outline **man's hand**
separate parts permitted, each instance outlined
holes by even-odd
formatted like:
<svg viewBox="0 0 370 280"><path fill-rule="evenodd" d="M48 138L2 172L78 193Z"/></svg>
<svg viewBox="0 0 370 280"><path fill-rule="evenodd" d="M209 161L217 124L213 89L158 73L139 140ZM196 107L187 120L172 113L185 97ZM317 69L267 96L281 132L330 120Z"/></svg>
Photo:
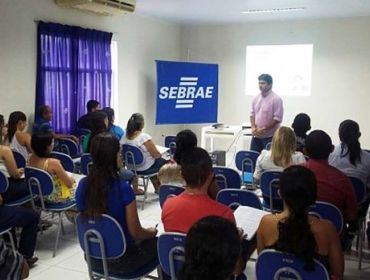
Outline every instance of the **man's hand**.
<svg viewBox="0 0 370 280"><path fill-rule="evenodd" d="M252 127L251 131L253 136L257 136L256 135L257 130L258 130L256 126L252 126Z"/></svg>

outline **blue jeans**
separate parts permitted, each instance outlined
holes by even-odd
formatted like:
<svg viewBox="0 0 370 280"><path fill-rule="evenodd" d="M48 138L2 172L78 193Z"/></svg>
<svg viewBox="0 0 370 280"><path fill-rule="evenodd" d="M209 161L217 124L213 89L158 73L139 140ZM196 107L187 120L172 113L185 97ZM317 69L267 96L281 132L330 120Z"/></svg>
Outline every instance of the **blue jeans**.
<svg viewBox="0 0 370 280"><path fill-rule="evenodd" d="M260 138L252 137L251 146L250 145L250 150L255 151L261 153L262 150L265 149L266 145L272 141L272 137L262 138Z"/></svg>

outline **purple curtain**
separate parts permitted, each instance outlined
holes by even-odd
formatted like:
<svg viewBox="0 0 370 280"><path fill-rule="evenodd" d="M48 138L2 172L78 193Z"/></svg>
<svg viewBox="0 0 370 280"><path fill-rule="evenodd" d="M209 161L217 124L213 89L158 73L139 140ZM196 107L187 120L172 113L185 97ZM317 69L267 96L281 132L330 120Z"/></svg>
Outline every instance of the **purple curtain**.
<svg viewBox="0 0 370 280"><path fill-rule="evenodd" d="M52 125L55 131L61 133L69 133L75 131L77 121L80 116L86 113L86 104L88 100L95 99L99 101L102 107L109 106L111 97L111 53L110 49L112 34L111 33L52 23L39 22L38 27L38 56L37 71L36 94L36 108L44 104L50 105L53 111Z"/></svg>

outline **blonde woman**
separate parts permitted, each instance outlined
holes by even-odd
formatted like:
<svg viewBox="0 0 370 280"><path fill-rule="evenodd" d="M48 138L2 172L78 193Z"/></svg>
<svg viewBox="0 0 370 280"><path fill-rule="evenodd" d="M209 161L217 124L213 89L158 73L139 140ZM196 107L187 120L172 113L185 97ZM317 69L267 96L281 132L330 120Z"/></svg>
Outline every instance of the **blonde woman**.
<svg viewBox="0 0 370 280"><path fill-rule="evenodd" d="M281 171L290 165L294 165L301 164L306 162L304 155L300 152L296 152L296 138L295 134L292 129L282 126L275 132L272 141L271 151L263 150L257 160L254 175L253 175L256 181L259 181L263 172L268 171L276 170Z"/></svg>

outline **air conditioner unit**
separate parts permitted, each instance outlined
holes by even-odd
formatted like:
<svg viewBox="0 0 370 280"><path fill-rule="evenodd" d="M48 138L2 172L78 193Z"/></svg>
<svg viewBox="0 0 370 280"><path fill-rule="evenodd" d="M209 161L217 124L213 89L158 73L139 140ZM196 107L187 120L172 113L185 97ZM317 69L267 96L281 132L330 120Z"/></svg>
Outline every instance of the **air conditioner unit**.
<svg viewBox="0 0 370 280"><path fill-rule="evenodd" d="M135 10L136 0L55 0L56 4L62 7L66 7L75 8L82 10L96 13L102 15L109 16L121 14L125 12L132 12Z"/></svg>

